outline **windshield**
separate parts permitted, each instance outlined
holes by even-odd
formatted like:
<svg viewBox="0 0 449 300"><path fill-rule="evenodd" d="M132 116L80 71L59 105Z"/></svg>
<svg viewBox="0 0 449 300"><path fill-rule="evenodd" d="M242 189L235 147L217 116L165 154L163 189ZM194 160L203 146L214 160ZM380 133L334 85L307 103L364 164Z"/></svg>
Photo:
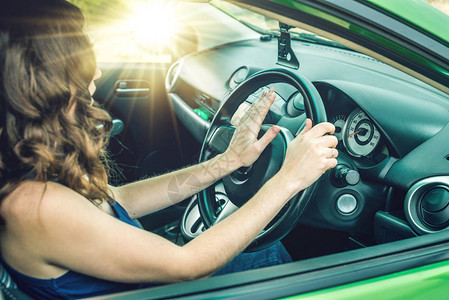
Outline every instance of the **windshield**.
<svg viewBox="0 0 449 300"><path fill-rule="evenodd" d="M265 34L275 36L280 36L279 21L265 16L240 7L238 6L222 0L214 0L210 3L235 19L261 34ZM300 28L292 27L289 31L291 35L292 39L305 41L318 43L347 49L345 46Z"/></svg>
<svg viewBox="0 0 449 300"><path fill-rule="evenodd" d="M213 0L210 4L188 2L177 0L68 0L81 8L85 14L87 23L86 29L94 46L98 61L103 62L132 62L155 63L171 63L186 54L214 47L218 45L240 40L255 38L260 34L275 36L279 35L279 21L248 10L222 0ZM291 28L290 32L293 39L329 45L336 47L344 47L339 44L328 39L299 28ZM425 0L444 13L449 13L449 0Z"/></svg>
<svg viewBox="0 0 449 300"><path fill-rule="evenodd" d="M210 3L230 16L254 30L262 34L267 34L277 36L280 34L279 26L279 22L276 20L248 10L222 0L214 0ZM344 46L338 43L300 28L294 27L289 30L292 39L307 41L348 49ZM424 0L444 14L449 14L449 0Z"/></svg>

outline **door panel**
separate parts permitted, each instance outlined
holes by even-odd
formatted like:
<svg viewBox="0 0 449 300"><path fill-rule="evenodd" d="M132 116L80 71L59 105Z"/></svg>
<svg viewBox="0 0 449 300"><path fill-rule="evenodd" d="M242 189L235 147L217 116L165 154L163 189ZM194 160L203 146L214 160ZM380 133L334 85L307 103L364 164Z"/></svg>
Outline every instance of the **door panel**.
<svg viewBox="0 0 449 300"><path fill-rule="evenodd" d="M113 166L110 183L114 185L118 185L174 170L194 162L200 146L188 132L176 120L169 105L165 91L165 76L169 65L163 64L109 63L100 63L99 67L104 75L96 81L97 90L94 95L94 99L109 111L116 123L123 122L123 131L111 137L108 148ZM181 217L184 208L182 204L141 219L143 225L146 229L153 230L169 223Z"/></svg>

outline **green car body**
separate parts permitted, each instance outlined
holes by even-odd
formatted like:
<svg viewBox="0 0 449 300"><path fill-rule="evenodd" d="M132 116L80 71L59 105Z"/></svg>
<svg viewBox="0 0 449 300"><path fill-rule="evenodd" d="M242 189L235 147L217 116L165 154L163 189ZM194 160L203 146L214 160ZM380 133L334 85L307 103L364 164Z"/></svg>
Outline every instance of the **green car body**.
<svg viewBox="0 0 449 300"><path fill-rule="evenodd" d="M382 0L366 0L369 2L377 6L381 9L385 11L393 14L404 21L408 22L420 28L436 38L438 38L447 43L449 43L449 33L442 24L447 24L449 21L448 15L423 1L417 0L398 0L394 1Z"/></svg>
<svg viewBox="0 0 449 300"><path fill-rule="evenodd" d="M392 274L366 280L323 290L286 298L290 300L297 299L308 299L312 300L321 299L359 299L372 300L381 298L386 300L389 299L446 299L449 292L449 261L442 262L433 264Z"/></svg>

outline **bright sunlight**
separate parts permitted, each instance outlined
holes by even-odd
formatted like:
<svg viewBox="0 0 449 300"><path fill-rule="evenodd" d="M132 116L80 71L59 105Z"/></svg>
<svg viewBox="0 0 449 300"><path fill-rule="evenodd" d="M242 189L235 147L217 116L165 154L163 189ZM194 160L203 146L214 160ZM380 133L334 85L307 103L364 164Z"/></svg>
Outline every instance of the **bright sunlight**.
<svg viewBox="0 0 449 300"><path fill-rule="evenodd" d="M177 40L181 32L177 14L176 1L172 1L152 0L148 1L142 0L135 0L121 3L120 11L115 11L110 20L99 20L88 16L87 20L88 22L87 31L93 43L98 61L109 62L124 61L161 63L168 63L172 62L173 56L178 46Z"/></svg>

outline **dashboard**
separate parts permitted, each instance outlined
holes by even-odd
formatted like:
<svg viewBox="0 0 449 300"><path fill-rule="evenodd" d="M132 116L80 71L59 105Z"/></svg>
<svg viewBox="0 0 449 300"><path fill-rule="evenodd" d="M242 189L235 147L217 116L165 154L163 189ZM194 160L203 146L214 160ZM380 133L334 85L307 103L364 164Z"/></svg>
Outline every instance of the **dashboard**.
<svg viewBox="0 0 449 300"><path fill-rule="evenodd" d="M291 41L301 67L294 72L310 81L319 93L325 108L328 121L336 126L335 136L339 139L338 149L345 164L360 173L361 181L353 186L338 186L332 184L331 175L321 179L325 186L316 191L315 199L308 207L307 217L302 217L302 222L314 226L370 234L373 227L394 228L401 224L408 228L403 212L405 194L414 184L425 178L449 173L449 151L443 147L449 139L449 100L447 95L404 73L365 55L349 50L299 41ZM217 111L232 92L247 79L259 71L280 68L276 63L277 41L254 39L231 43L186 56L172 65L167 75L166 90L176 116L201 144ZM276 99L264 123L281 125L295 135L300 131L306 118L304 99L300 91L285 82L262 84L253 91L249 91L244 101L252 103L258 99L263 90L273 87L276 92ZM351 213L344 213L336 208L342 197L354 199L356 205ZM233 112L219 115L229 120ZM386 224L374 224L381 218ZM374 217L383 212L382 218Z"/></svg>
<svg viewBox="0 0 449 300"><path fill-rule="evenodd" d="M301 63L298 73L308 78L318 90L325 104L329 120L340 125L348 118L354 109L360 108L372 122L373 128L368 123L352 140L362 141L372 135L367 130L373 129L373 139L367 144L375 149L384 141L390 155L400 158L441 130L449 120L449 102L446 95L431 87L403 73L367 56L351 51L296 41L292 42ZM215 48L192 54L175 63L168 72L166 86L169 99L175 98L181 101L173 101L175 113L184 123L198 122L201 130L190 128L192 124L187 125L198 141L202 143L207 127L221 103L239 83L259 71L276 67L276 41L247 40L220 46ZM296 91L279 84L273 86L281 100L288 101ZM368 155L366 145L362 151L354 148L355 144L349 143L349 151L356 156ZM280 101L272 110L286 118L291 117L286 110L282 110L283 105ZM185 109L194 110L198 118L183 120L186 114L191 115ZM378 141L374 136L376 128L380 133Z"/></svg>

